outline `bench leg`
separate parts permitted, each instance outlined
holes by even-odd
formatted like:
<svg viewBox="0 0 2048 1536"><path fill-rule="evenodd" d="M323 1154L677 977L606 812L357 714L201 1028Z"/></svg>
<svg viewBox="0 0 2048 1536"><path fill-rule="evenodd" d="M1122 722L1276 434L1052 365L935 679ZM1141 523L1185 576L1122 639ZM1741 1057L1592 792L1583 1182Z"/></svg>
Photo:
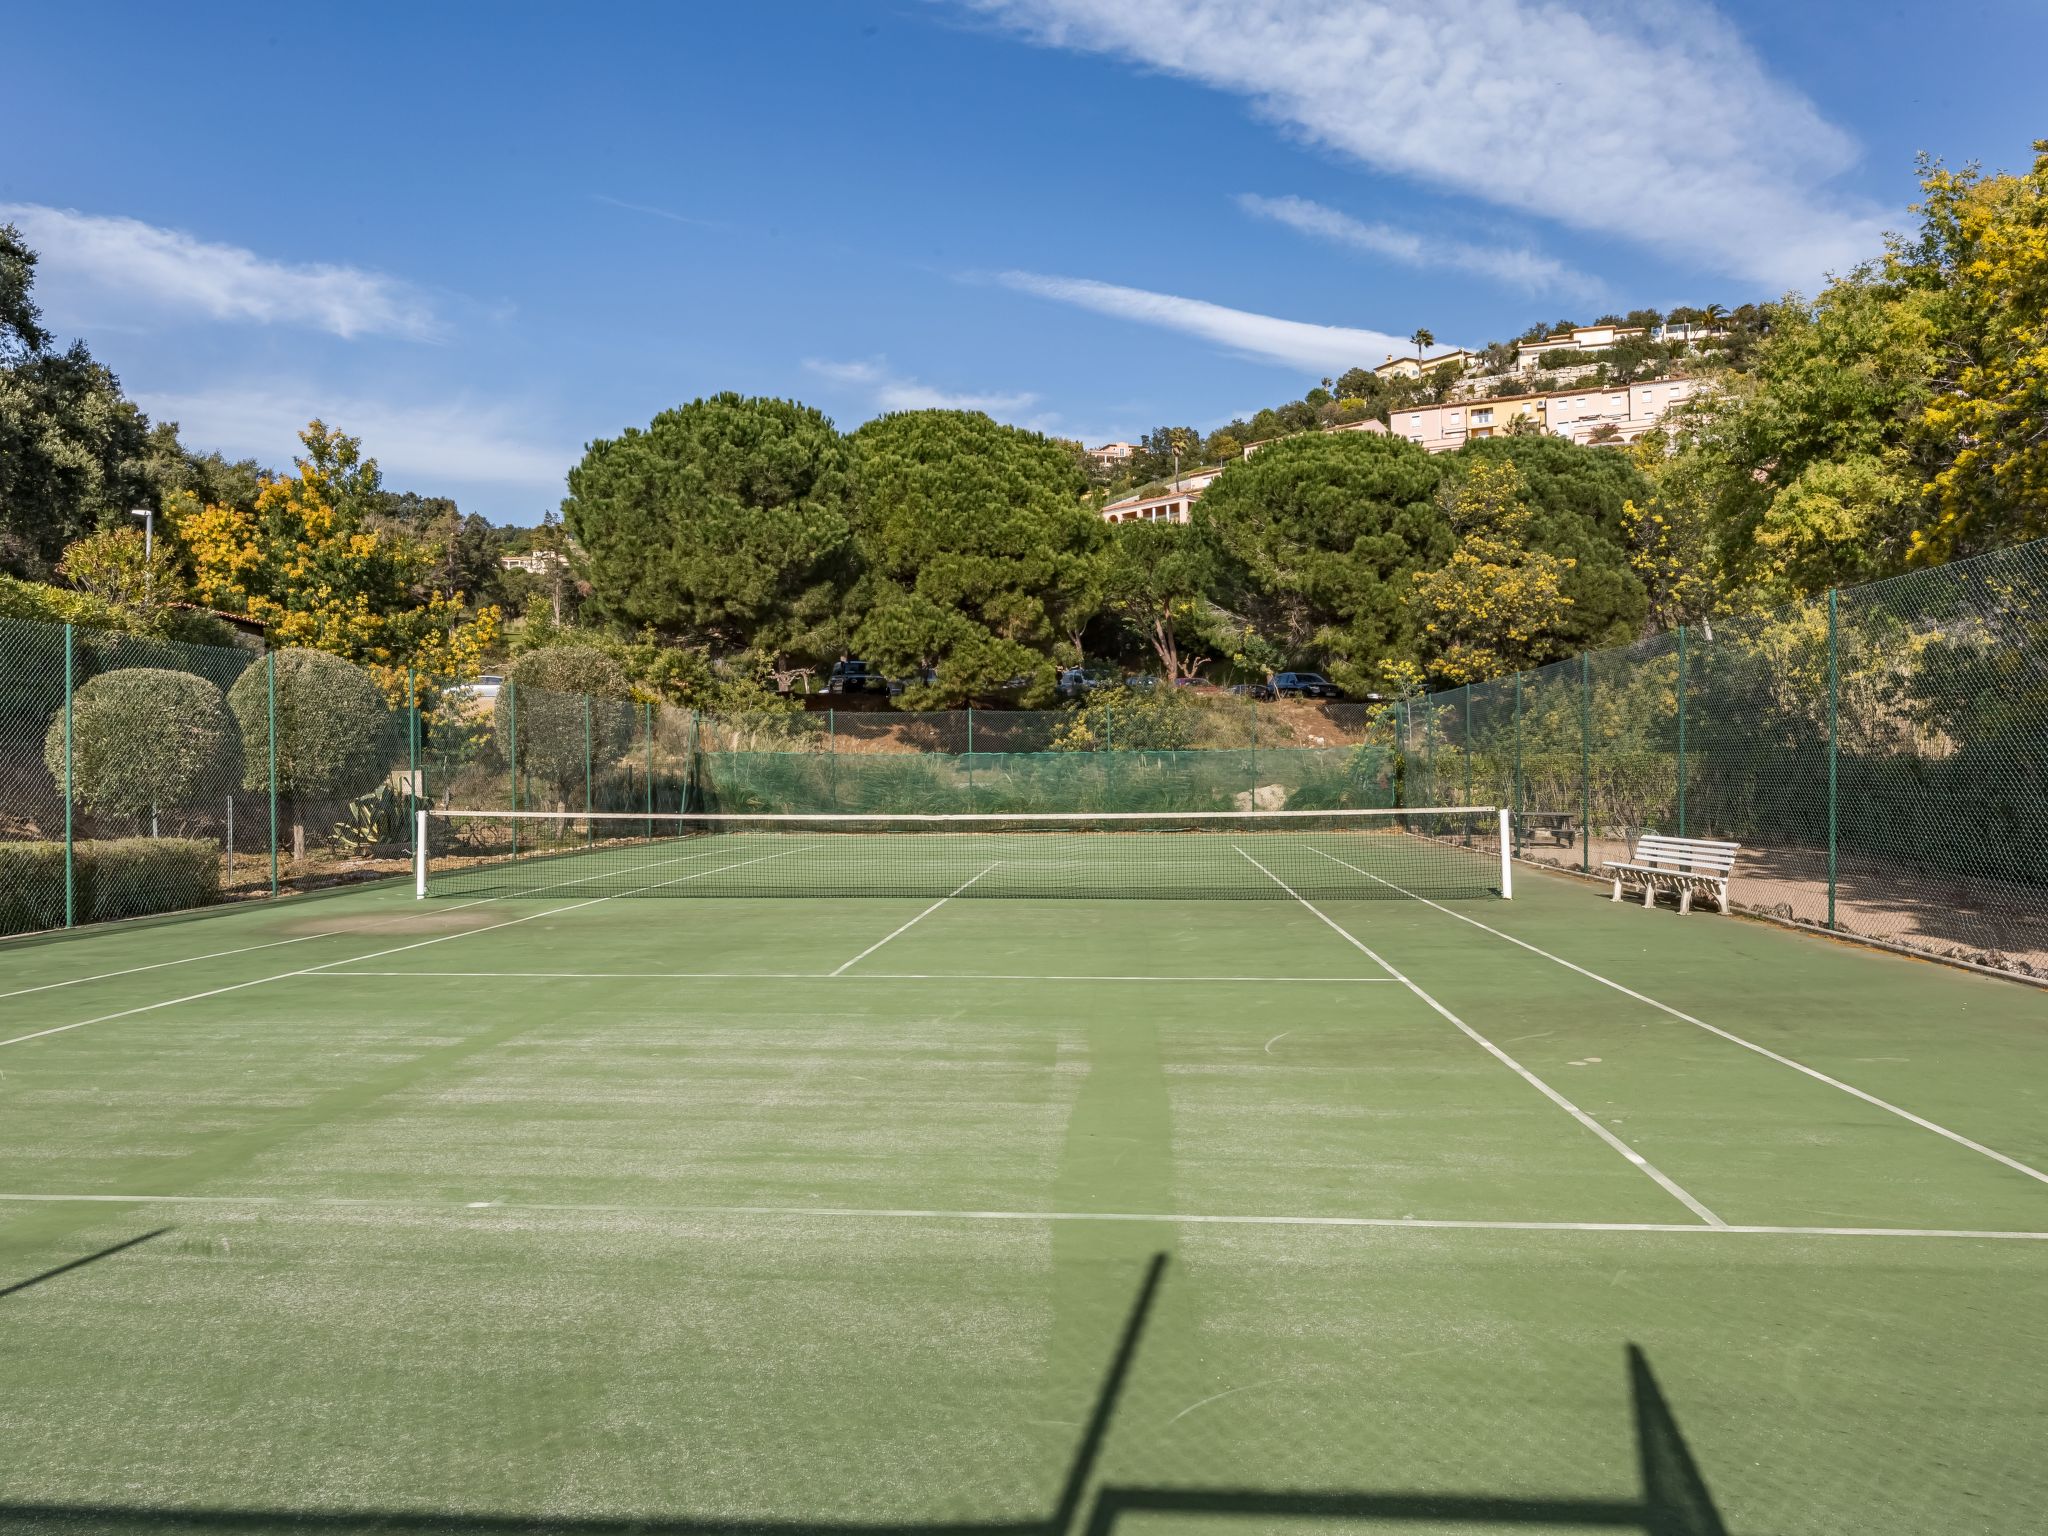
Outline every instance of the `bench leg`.
<svg viewBox="0 0 2048 1536"><path fill-rule="evenodd" d="M1728 889L1727 884L1722 884L1716 893L1719 910L1722 915L1728 915L1730 911Z"/></svg>
<svg viewBox="0 0 2048 1536"><path fill-rule="evenodd" d="M1618 903L1622 900L1623 892L1622 880L1618 876L1613 881L1612 901Z"/></svg>
<svg viewBox="0 0 2048 1536"><path fill-rule="evenodd" d="M1654 907L1656 886L1654 880L1645 879L1642 905L1647 909Z"/></svg>
<svg viewBox="0 0 2048 1536"><path fill-rule="evenodd" d="M1694 892L1689 886L1680 891L1679 910L1680 914L1684 915L1689 913Z"/></svg>

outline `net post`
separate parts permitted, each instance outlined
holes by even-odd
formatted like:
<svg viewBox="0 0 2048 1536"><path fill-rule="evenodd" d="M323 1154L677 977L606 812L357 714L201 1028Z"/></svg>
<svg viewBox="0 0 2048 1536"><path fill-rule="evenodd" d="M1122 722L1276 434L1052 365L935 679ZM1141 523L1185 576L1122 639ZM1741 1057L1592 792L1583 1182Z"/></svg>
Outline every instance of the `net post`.
<svg viewBox="0 0 2048 1536"><path fill-rule="evenodd" d="M279 893L277 735L275 651L266 651L268 762L269 843L270 867L270 895L275 899Z"/></svg>
<svg viewBox="0 0 2048 1536"><path fill-rule="evenodd" d="M1827 925L1832 931L1837 925L1839 671L1838 652L1838 588L1828 589L1827 611L1828 657L1828 764Z"/></svg>
<svg viewBox="0 0 2048 1536"><path fill-rule="evenodd" d="M1501 857L1501 894L1504 899L1513 899L1513 874L1512 870L1513 854L1511 841L1512 825L1512 811L1505 806L1498 810Z"/></svg>
<svg viewBox="0 0 2048 1536"><path fill-rule="evenodd" d="M1683 839L1687 834L1686 782L1687 778L1687 701L1688 661L1687 626L1679 625L1678 633L1677 728L1677 761L1676 806L1678 834Z"/></svg>
<svg viewBox="0 0 2048 1536"><path fill-rule="evenodd" d="M1582 734L1581 771L1582 805L1580 838L1582 862L1582 873L1590 873L1590 844L1591 838L1590 797L1590 653L1581 653L1581 716Z"/></svg>
<svg viewBox="0 0 2048 1536"><path fill-rule="evenodd" d="M424 899L427 893L428 865L428 813L424 808L415 812L414 822L415 830L415 899Z"/></svg>
<svg viewBox="0 0 2048 1536"><path fill-rule="evenodd" d="M64 624L64 687L65 691L63 756L64 770L64 874L65 928L74 928L76 921L75 863L74 857L75 819L73 792L73 704L75 640L73 624Z"/></svg>

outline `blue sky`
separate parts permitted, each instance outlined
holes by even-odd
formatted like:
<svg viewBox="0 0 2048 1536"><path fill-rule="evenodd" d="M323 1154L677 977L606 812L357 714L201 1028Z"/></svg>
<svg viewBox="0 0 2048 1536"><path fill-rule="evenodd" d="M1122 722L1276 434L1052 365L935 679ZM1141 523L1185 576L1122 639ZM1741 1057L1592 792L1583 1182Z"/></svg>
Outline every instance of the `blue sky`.
<svg viewBox="0 0 2048 1536"><path fill-rule="evenodd" d="M1416 326L1474 345L1546 319L1809 290L1907 222L1915 151L2017 169L2040 134L2048 7L2035 0L1924 5L1873 0L1632 0L1264 0L755 0L748 5L15 6L0 126L0 208L45 256L38 290L53 328L84 337L154 415L179 420L187 442L284 465L311 414L361 435L393 487L450 495L499 521L536 522L586 442L721 388L805 399L848 428L886 408L956 403L1093 444L1171 422L1206 426L1297 395L1320 375L1378 361Z"/></svg>

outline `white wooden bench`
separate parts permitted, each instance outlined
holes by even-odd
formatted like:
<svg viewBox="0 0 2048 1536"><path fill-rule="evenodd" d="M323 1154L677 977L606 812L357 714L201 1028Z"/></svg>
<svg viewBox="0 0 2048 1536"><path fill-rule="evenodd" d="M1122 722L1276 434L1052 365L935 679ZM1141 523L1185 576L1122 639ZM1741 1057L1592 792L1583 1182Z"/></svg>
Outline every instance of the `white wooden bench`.
<svg viewBox="0 0 2048 1536"><path fill-rule="evenodd" d="M1740 843L1673 837L1647 833L1640 837L1629 860L1605 860L1602 865L1613 873L1613 901L1620 902L1625 888L1641 890L1644 907L1653 906L1657 890L1670 890L1678 895L1681 914L1689 911L1695 894L1711 895L1724 915L1729 909L1728 889Z"/></svg>

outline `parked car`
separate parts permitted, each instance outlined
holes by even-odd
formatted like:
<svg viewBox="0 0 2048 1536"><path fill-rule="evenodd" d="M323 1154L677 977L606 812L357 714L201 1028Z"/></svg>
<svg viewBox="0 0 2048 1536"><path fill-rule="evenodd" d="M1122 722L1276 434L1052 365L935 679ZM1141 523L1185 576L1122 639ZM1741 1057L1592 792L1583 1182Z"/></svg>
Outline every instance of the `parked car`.
<svg viewBox="0 0 2048 1536"><path fill-rule="evenodd" d="M1255 700L1271 700L1274 696L1273 690L1268 684L1259 682L1232 684L1228 691L1233 695L1249 698Z"/></svg>
<svg viewBox="0 0 2048 1536"><path fill-rule="evenodd" d="M1106 670L1086 668L1069 668L1060 673L1057 684L1057 691L1062 698L1077 698L1097 688L1112 685L1118 681L1116 675Z"/></svg>
<svg viewBox="0 0 2048 1536"><path fill-rule="evenodd" d="M503 676L496 674L482 674L468 683L455 685L445 689L445 696L450 699L467 699L492 702L498 697L503 685Z"/></svg>
<svg viewBox="0 0 2048 1536"><path fill-rule="evenodd" d="M1270 677L1269 684L1274 694L1281 698L1295 697L1336 700L1342 697L1340 690L1319 673L1297 672L1278 672Z"/></svg>
<svg viewBox="0 0 2048 1536"><path fill-rule="evenodd" d="M866 661L844 658L833 663L822 690L831 694L890 693L891 685L883 675L870 669Z"/></svg>
<svg viewBox="0 0 2048 1536"><path fill-rule="evenodd" d="M1142 690L1150 690L1158 686L1161 680L1157 675L1145 674L1128 674L1123 679L1123 684L1127 689Z"/></svg>

